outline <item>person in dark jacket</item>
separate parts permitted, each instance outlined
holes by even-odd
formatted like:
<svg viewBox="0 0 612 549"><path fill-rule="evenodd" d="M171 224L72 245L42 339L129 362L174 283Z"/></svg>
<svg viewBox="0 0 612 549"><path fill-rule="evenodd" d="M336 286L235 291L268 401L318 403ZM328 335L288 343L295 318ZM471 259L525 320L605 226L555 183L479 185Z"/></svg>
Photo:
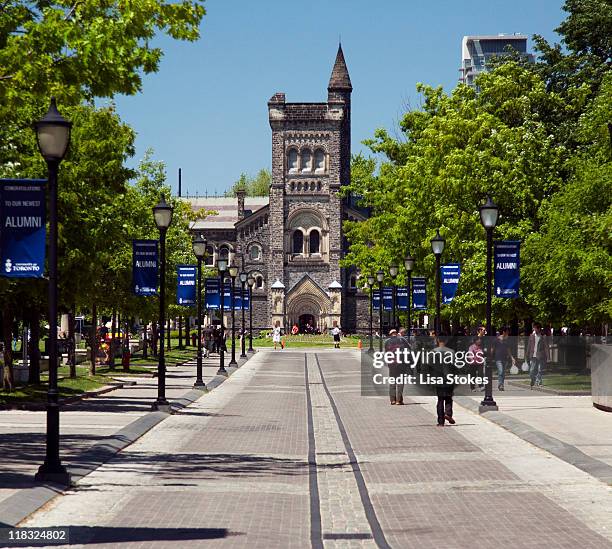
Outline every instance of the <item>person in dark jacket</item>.
<svg viewBox="0 0 612 549"><path fill-rule="evenodd" d="M433 352L439 355L433 363L433 372L435 376L443 378L443 383L436 384L437 404L437 426L444 426L446 420L451 424L456 424L453 415L453 405L454 383L447 383L447 376L454 373L454 351L446 345L449 339L447 335L441 333L436 338L436 346Z"/></svg>

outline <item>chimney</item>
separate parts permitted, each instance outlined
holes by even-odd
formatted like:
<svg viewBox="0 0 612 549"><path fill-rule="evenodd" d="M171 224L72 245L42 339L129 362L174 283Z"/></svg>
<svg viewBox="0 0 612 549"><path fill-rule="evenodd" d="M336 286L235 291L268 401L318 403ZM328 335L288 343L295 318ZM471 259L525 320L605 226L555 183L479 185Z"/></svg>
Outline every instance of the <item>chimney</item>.
<svg viewBox="0 0 612 549"><path fill-rule="evenodd" d="M238 218L240 220L244 218L245 214L245 198L246 192L243 188L236 191L237 202Z"/></svg>

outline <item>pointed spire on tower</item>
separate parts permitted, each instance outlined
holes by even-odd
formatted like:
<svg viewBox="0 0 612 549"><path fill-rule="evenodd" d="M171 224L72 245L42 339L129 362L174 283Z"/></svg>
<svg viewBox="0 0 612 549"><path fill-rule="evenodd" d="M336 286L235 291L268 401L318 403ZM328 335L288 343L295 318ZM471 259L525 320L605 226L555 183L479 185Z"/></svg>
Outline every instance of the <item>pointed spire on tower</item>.
<svg viewBox="0 0 612 549"><path fill-rule="evenodd" d="M342 50L341 44L339 43L338 51L328 86L328 91L335 90L343 90L352 91L352 87L347 67Z"/></svg>

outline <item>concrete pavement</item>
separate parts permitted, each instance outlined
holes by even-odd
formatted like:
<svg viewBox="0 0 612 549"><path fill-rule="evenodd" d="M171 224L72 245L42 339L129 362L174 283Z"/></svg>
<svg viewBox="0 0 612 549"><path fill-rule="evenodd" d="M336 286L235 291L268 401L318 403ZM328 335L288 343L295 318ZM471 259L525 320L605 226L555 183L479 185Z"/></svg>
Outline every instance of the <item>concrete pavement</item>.
<svg viewBox="0 0 612 549"><path fill-rule="evenodd" d="M432 396L409 398L406 406L390 406L386 397L361 397L359 353L352 351L261 351L216 390L154 427L144 436L24 522L24 526L71 526L71 542L77 546L116 547L342 547L535 547L612 547L612 488L583 471L526 442L487 419L457 406L457 426L436 428Z"/></svg>

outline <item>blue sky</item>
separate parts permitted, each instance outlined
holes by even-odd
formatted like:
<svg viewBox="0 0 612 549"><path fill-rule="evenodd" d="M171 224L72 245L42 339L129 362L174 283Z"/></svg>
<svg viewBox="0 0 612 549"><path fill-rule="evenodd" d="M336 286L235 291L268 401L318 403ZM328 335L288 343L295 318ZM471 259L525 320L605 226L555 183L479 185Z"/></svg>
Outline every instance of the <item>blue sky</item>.
<svg viewBox="0 0 612 549"><path fill-rule="evenodd" d="M267 100L277 91L286 92L287 101L323 101L340 35L353 86L352 131L353 152L365 150L360 141L372 136L375 128L384 127L393 131L407 106L418 107L420 101L415 89L416 82L439 85L450 91L457 83L462 35L521 32L529 35L540 34L549 40L559 40L553 31L565 17L561 0L437 0L433 1L387 0L376 2L360 0L310 0L306 2L271 0L207 0L206 7L208 12L202 23L200 41L195 43L175 42L164 37L156 41L165 53L158 73L145 77L141 95L117 98L118 113L138 132L135 165L148 147L153 147L156 158L166 162L169 182L176 190L178 167L183 169L183 194L224 192L243 172L254 174L262 167L269 168L271 160L271 135L267 117Z"/></svg>

